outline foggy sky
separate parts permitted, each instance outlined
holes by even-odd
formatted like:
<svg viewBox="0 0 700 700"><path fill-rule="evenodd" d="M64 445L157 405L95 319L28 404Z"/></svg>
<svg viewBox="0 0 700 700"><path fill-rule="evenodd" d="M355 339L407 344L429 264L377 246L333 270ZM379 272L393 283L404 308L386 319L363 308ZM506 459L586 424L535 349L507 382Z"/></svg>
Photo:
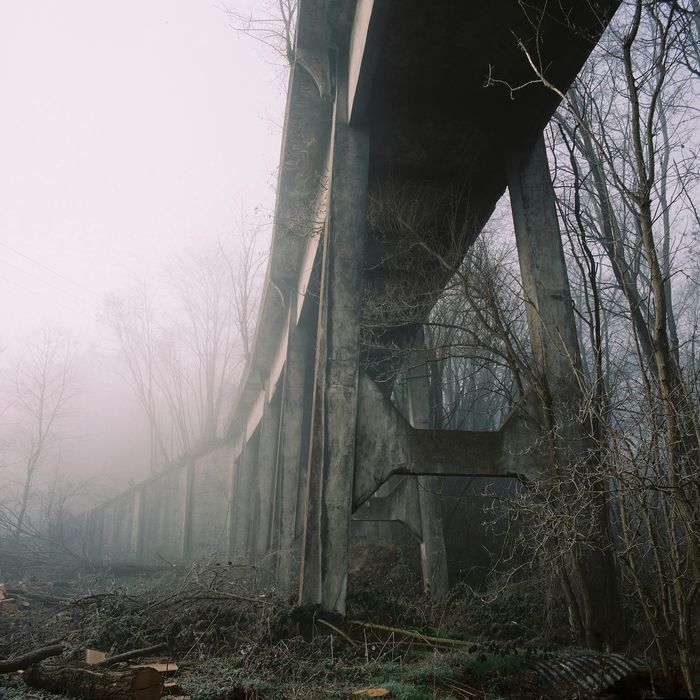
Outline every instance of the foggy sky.
<svg viewBox="0 0 700 700"><path fill-rule="evenodd" d="M50 319L90 337L95 333L94 314L105 292L126 285L129 271L154 269L173 252L234 230L241 206L272 208L284 98L283 69L268 62L263 49L231 29L216 0L1 0L0 5L0 211L0 345L10 349L19 337Z"/></svg>

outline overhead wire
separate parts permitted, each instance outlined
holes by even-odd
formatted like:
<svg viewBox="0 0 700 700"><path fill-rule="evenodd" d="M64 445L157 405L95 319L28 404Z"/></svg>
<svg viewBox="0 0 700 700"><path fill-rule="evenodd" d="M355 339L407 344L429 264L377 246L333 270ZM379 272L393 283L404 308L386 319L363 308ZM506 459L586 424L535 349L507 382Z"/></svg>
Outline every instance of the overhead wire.
<svg viewBox="0 0 700 700"><path fill-rule="evenodd" d="M0 263L1 263L33 279L41 284L43 284L64 295L69 297L80 304L91 305L92 302L78 296L65 289L63 289L52 283L0 257Z"/></svg>
<svg viewBox="0 0 700 700"><path fill-rule="evenodd" d="M24 258L47 271L93 296L100 300L100 295L95 291L57 271L32 257L0 241L0 246L1 246Z"/></svg>
<svg viewBox="0 0 700 700"><path fill-rule="evenodd" d="M38 290L27 287L10 278L0 275L0 281L6 282L32 295L43 295ZM76 306L71 306L55 299L54 298L53 302L67 310L73 313L77 312L83 314L86 310Z"/></svg>

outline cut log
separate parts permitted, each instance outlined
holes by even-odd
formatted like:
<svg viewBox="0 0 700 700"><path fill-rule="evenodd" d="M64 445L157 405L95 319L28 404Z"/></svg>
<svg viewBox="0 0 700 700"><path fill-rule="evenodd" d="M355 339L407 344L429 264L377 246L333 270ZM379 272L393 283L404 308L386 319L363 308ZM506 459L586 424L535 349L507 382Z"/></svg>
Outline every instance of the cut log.
<svg viewBox="0 0 700 700"><path fill-rule="evenodd" d="M86 649L85 662L89 665L94 665L103 661L106 659L106 653L100 650L90 649Z"/></svg>
<svg viewBox="0 0 700 700"><path fill-rule="evenodd" d="M0 660L0 673L9 673L24 669L44 659L64 653L64 647L59 644L40 648L9 660Z"/></svg>
<svg viewBox="0 0 700 700"><path fill-rule="evenodd" d="M116 670L76 664L66 665L38 665L31 666L24 676L25 682L31 687L52 692L81 698L85 700L156 700L160 698L163 682L162 675L156 670L149 668Z"/></svg>
<svg viewBox="0 0 700 700"><path fill-rule="evenodd" d="M365 688L353 692L353 696L376 697L391 697L391 690L387 688Z"/></svg>
<svg viewBox="0 0 700 700"><path fill-rule="evenodd" d="M15 613L19 611L18 601L14 598L3 598L0 602L0 611L7 613Z"/></svg>
<svg viewBox="0 0 700 700"><path fill-rule="evenodd" d="M134 649L105 659L93 665L95 666L100 667L110 666L123 661L127 661L132 659L157 653L167 648L167 643L161 643L159 644L138 649Z"/></svg>
<svg viewBox="0 0 700 700"><path fill-rule="evenodd" d="M152 668L164 674L171 674L176 673L179 669L177 663L170 661L154 661L150 662L146 661L139 664L130 664L129 668Z"/></svg>

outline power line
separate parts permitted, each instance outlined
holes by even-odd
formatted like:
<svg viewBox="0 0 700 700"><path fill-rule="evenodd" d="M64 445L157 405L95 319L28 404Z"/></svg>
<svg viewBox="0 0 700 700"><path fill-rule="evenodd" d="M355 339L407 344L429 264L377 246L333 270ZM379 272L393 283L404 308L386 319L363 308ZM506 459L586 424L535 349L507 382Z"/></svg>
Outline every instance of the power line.
<svg viewBox="0 0 700 700"><path fill-rule="evenodd" d="M1 246L28 260L38 266L77 287L95 297L101 300L100 295L94 291L80 283L73 280L51 268L37 260L14 248L4 243L0 242Z"/></svg>
<svg viewBox="0 0 700 700"><path fill-rule="evenodd" d="M59 287L39 277L28 271L23 269L4 259L0 258L0 263L7 265L7 266L28 276L42 284L46 285L59 292L70 297L79 303L88 305L92 303L84 299L79 297L66 290Z"/></svg>
<svg viewBox="0 0 700 700"><path fill-rule="evenodd" d="M3 281L13 285L18 288L33 295L37 295L42 296L40 292L34 289L29 288L9 278L0 275L0 281ZM84 314L85 310L76 306L72 307L55 299L52 301L70 312Z"/></svg>

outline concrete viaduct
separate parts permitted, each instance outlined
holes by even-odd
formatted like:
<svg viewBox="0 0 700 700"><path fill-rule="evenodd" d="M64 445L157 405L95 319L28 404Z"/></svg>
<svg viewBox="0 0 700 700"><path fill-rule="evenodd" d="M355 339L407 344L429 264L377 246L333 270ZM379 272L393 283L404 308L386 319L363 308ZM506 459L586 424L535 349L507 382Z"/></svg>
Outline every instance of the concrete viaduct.
<svg viewBox="0 0 700 700"><path fill-rule="evenodd" d="M233 407L225 446L148 480L87 514L89 551L96 559L150 561L157 555L180 561L216 551L237 561L259 563L271 582L286 591L298 585L300 602L343 614L345 606L351 520L399 520L421 541L425 588L438 595L446 590L447 577L440 508L429 482L445 474L535 479L547 470L536 403L516 409L499 431L474 433L430 429L427 377L422 365L421 326L451 274L505 192L509 188L535 362L557 407L576 399L570 359L579 355L552 187L541 133L561 100L554 89L565 91L579 71L618 4L616 0L487 0L300 0L295 63L291 69L271 255L253 354ZM393 381L400 374L408 378L408 405L396 407L391 400Z"/></svg>

